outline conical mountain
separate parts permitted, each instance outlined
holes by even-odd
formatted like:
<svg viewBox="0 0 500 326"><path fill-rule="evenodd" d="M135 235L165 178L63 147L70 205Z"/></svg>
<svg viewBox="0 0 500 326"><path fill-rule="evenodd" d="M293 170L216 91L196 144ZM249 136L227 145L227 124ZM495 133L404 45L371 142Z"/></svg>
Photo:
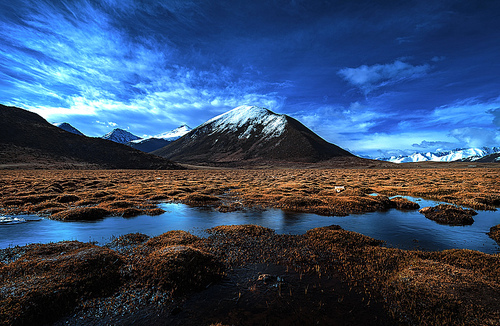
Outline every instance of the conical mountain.
<svg viewBox="0 0 500 326"><path fill-rule="evenodd" d="M235 165L256 162L264 163L269 162L293 162L314 163L341 157L355 157L351 153L321 138L297 120L286 115L277 114L265 108L253 106L241 106L214 118L197 127L176 141L152 153L177 161L193 164L224 164Z"/></svg>
<svg viewBox="0 0 500 326"><path fill-rule="evenodd" d="M100 138L105 139L113 141L118 143L125 144L131 141L142 139L141 138L123 129L117 128L116 128L109 132Z"/></svg>

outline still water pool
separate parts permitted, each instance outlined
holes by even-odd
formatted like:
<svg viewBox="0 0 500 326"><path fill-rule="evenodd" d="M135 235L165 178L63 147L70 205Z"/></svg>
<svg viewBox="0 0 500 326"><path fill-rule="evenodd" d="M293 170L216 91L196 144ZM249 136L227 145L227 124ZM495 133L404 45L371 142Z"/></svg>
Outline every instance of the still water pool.
<svg viewBox="0 0 500 326"><path fill-rule="evenodd" d="M500 253L500 247L486 234L491 226L500 224L500 211L478 211L478 215L474 216L475 222L470 226L454 226L440 225L433 221L427 219L417 211L400 211L393 209L383 212L376 212L339 217L320 216L315 214L290 212L275 209L265 210L249 210L224 213L205 208L198 208L180 204L166 203L159 206L167 212L159 216L138 216L133 218L111 217L96 221L67 222L55 221L34 216L0 217L0 248L31 243L45 243L66 240L93 241L103 244L121 235L138 232L153 236L172 230L184 230L200 236L205 235L205 229L220 225L255 224L273 229L280 234L301 234L312 228L336 224L347 230L358 232L374 238L386 241L386 246L407 249L438 250L457 248L471 249L489 253ZM421 207L436 206L438 202L405 197L419 203Z"/></svg>

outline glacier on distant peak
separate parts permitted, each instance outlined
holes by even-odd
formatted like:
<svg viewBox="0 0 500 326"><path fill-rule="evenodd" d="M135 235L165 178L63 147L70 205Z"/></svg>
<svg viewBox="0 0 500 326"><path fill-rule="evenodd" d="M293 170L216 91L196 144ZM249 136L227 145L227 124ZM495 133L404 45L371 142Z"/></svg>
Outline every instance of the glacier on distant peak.
<svg viewBox="0 0 500 326"><path fill-rule="evenodd" d="M240 128L248 125L246 129L237 137L241 139L249 138L257 125L263 126L262 133L264 136L269 138L278 137L284 132L287 121L285 115L275 113L265 108L254 106L243 105L211 119L204 123L201 127L210 125L212 128L212 134L218 132L231 131L235 132Z"/></svg>
<svg viewBox="0 0 500 326"><path fill-rule="evenodd" d="M491 154L500 152L500 147L482 147L480 148L460 148L452 150L421 153L416 152L410 155L392 156L388 158L377 158L378 160L389 161L395 163L420 162L426 161L443 162L449 162L467 159L469 161L474 161L483 157Z"/></svg>

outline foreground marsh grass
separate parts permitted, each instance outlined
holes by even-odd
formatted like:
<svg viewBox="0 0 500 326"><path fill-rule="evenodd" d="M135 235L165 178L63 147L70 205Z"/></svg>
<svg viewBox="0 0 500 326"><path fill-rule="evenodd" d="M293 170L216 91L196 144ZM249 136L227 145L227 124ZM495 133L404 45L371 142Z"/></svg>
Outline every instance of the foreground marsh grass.
<svg viewBox="0 0 500 326"><path fill-rule="evenodd" d="M285 275L283 283L272 282L266 286L258 283L261 273L250 274L250 288L231 283L224 285L233 289L228 296L215 296L215 302L229 301L221 309L192 316L192 324L206 324L220 322L227 324L251 324L253 316L247 316L247 321L236 318L239 308L238 301L241 296L257 302L264 299L273 303L269 315L293 321L320 321L325 323L356 308L356 313L340 324L360 324L384 325L397 324L420 325L497 325L500 320L500 257L467 250L449 250L441 252L407 251L381 247L378 240L334 226L313 229L302 235L277 235L273 230L253 225L222 226L209 229L209 238L200 238L183 231L170 231L153 238L138 234L124 235L104 247L75 242L19 247L0 251L1 259L6 263L1 266L0 323L36 325L38 321L53 321L74 309L70 316L58 323L83 321L92 324L106 317L111 324L124 324L136 315L141 318L152 318L141 312L153 307L154 315L168 321L175 317L174 310L196 290L204 289L210 299L212 293L210 285L244 266L261 266L259 271L265 271L266 266L281 266L300 275L294 278ZM309 310L294 310L303 305ZM207 305L205 301L194 301L198 304ZM122 315L127 315L129 319L122 320ZM352 301L348 306L343 300ZM286 311L291 304L294 309ZM316 282L310 282L313 275Z"/></svg>
<svg viewBox="0 0 500 326"><path fill-rule="evenodd" d="M397 207L404 209L417 209L397 199L390 202L385 196L369 196L372 192L387 196L406 195L441 201L481 210L489 210L500 206L500 177L498 169L485 168L481 169L370 169L283 170L212 170L156 171L117 170L107 171L0 171L0 213L37 213L54 214L80 207L95 207L107 210L110 215L124 215L127 211L132 215L153 213L158 201L174 201L197 205L210 205L224 210L245 207L279 208L330 215L343 215L359 212L365 212ZM346 188L338 192L339 186Z"/></svg>
<svg viewBox="0 0 500 326"><path fill-rule="evenodd" d="M379 241L335 226L310 230L304 236L277 235L271 230L256 226L227 226L210 229L211 236L204 240L182 231L174 231L152 238L138 234L120 237L104 248L80 243L74 244L75 248L53 257L51 247L64 244L38 245L36 254L28 248L15 248L2 251L0 306L1 323L33 324L33 320L45 320L44 309L30 311L27 307L38 306L38 298L50 298L51 304L62 305L64 312L80 306L111 306L109 293L115 292L113 304L121 301L124 293L140 297L144 290L162 292L150 302L164 302L172 295L200 288L227 274L234 268L251 264L271 264L283 266L302 273L316 275L324 280L338 278L360 297L366 314L376 314L381 320L413 325L445 324L456 325L500 325L500 256L465 250L449 250L441 252L408 251L381 247ZM156 209L158 201L172 201L211 206L222 211L248 207L281 208L332 215L343 215L391 208L418 209L409 202L399 199L390 200L387 196L406 195L448 202L476 209L493 209L500 204L500 181L498 169L319 170L107 171L0 171L1 213L46 213L56 217L85 215L89 208L108 211L111 215L144 214ZM86 268L77 268L73 274L60 273L60 265L75 261L77 267L83 251L95 253L96 261L115 262L112 268L101 267L95 269L96 274L78 274ZM221 314L213 323L233 324L239 322ZM327 305L333 307L350 294L335 288L341 295ZM108 277L114 279L100 292L94 288ZM28 283L20 265L34 273ZM186 273L185 265L190 261L195 263L187 269L194 274ZM21 290L34 295L20 297ZM71 304L58 299L71 297ZM99 268L103 268L111 274L101 273ZM371 307L384 306L380 311ZM339 186L346 188L337 192Z"/></svg>

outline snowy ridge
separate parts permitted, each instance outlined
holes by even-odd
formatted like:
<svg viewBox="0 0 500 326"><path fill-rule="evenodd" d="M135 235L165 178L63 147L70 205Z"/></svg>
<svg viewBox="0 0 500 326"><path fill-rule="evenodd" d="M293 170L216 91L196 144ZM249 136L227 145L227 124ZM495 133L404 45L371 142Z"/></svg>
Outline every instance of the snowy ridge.
<svg viewBox="0 0 500 326"><path fill-rule="evenodd" d="M168 132L165 132L152 137L153 138L159 138L164 139L169 141L173 141L183 136L188 133L191 129L188 125L184 124L179 127Z"/></svg>
<svg viewBox="0 0 500 326"><path fill-rule="evenodd" d="M112 131L101 137L103 139L105 139L113 141L118 143L125 144L133 140L137 140L141 138L125 130L118 128L117 128Z"/></svg>
<svg viewBox="0 0 500 326"><path fill-rule="evenodd" d="M139 144L149 139L162 139L168 141L173 141L178 139L186 134L190 131L192 130L188 125L184 124L177 128L170 131L166 132L150 137L142 139L139 139L131 141L133 143Z"/></svg>
<svg viewBox="0 0 500 326"><path fill-rule="evenodd" d="M487 155L500 152L500 147L484 147L480 148L462 148L449 151L442 151L422 153L416 153L406 156L394 156L387 158L377 158L378 160L389 161L395 163L420 162L426 161L445 162L449 162L461 160L475 161Z"/></svg>
<svg viewBox="0 0 500 326"><path fill-rule="evenodd" d="M262 107L250 106L243 105L209 120L199 127L212 126L212 134L219 132L237 132L238 129L248 125L246 129L238 135L239 139L249 138L257 125L263 126L262 135L267 138L279 137L284 132L287 121L285 115L276 114Z"/></svg>

